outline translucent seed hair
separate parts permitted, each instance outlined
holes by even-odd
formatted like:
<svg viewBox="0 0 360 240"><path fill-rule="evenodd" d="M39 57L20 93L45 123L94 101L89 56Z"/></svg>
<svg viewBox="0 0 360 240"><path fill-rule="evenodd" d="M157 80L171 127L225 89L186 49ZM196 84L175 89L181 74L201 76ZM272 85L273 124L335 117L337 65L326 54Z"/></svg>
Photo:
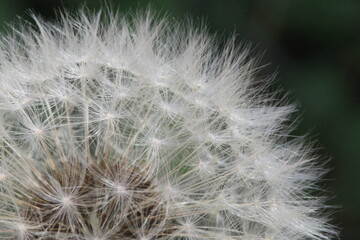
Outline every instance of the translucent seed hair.
<svg viewBox="0 0 360 240"><path fill-rule="evenodd" d="M148 10L129 17L109 11L94 13L83 11L71 14L64 11L56 22L47 22L33 16L33 24L22 22L1 38L0 47L0 239L25 240L106 240L110 239L169 240L330 240L335 233L324 211L324 198L313 193L323 172L311 145L301 137L290 137L294 126L292 116L295 108L276 92L270 94L268 89L271 79L259 79L257 59L249 55L251 51L246 47L236 45L232 39L223 45L203 29L164 18L157 18Z"/></svg>

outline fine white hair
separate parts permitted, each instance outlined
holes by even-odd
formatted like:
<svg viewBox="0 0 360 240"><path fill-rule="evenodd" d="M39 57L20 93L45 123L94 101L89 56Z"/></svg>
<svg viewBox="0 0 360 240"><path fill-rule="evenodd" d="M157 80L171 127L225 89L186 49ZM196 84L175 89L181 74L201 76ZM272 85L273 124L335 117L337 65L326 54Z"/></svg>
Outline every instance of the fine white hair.
<svg viewBox="0 0 360 240"><path fill-rule="evenodd" d="M194 27L190 22L180 24L166 18L157 18L149 11L140 12L129 18L110 11L91 13L82 10L74 14L62 12L57 23L44 21L34 16L34 25L22 22L0 40L0 239L67 239L218 240L321 240L332 239L336 232L328 222L323 196L314 193L319 191L317 183L324 171L311 145L301 137L291 136L295 125L291 115L296 109L276 92L270 94L268 89L271 79L259 79L257 59L250 56L249 48L235 45L233 39L221 45L203 29Z"/></svg>

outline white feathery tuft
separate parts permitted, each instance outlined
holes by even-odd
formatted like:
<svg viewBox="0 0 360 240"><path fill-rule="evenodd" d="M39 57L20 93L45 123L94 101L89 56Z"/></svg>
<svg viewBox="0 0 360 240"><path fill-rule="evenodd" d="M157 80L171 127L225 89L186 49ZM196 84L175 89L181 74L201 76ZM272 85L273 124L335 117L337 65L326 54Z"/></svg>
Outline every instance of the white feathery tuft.
<svg viewBox="0 0 360 240"><path fill-rule="evenodd" d="M110 12L92 14L80 11L74 15L62 13L60 23L49 23L34 16L35 26L22 25L1 39L0 47L0 239L71 239L212 240L298 240L306 239L323 240L332 239L336 232L324 214L324 199L312 194L318 188L316 184L324 171L318 165L311 147L300 137L288 138L294 127L290 122L294 107L266 91L270 80L256 80L257 67L247 48L238 48L230 40L221 51L218 43L203 30L154 17L149 11L137 14L130 19Z"/></svg>

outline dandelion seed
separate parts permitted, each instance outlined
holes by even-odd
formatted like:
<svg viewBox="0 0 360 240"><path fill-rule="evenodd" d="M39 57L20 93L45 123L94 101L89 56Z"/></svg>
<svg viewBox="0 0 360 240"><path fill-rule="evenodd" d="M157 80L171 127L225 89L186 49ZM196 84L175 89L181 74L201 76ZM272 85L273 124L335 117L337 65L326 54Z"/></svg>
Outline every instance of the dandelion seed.
<svg viewBox="0 0 360 240"><path fill-rule="evenodd" d="M61 199L63 200L61 201L63 206L66 207L72 205L71 198L69 197L65 197Z"/></svg>
<svg viewBox="0 0 360 240"><path fill-rule="evenodd" d="M219 45L201 29L174 23L166 19L157 19L148 11L129 19L110 12L92 14L80 11L74 15L61 13L59 23L48 23L34 16L35 26L22 25L0 41L0 239L16 240L124 239L155 240L249 240L298 240L302 239L329 240L337 233L321 210L326 208L322 198L310 195L323 171L317 163L310 146L299 137L289 141L288 137L293 128L288 122L295 108L269 94L263 94L268 82L262 85L257 82L255 60L250 57L247 49L240 50L230 41L223 50L217 50Z"/></svg>
<svg viewBox="0 0 360 240"><path fill-rule="evenodd" d="M3 173L0 173L0 181L4 181L6 179L7 175Z"/></svg>

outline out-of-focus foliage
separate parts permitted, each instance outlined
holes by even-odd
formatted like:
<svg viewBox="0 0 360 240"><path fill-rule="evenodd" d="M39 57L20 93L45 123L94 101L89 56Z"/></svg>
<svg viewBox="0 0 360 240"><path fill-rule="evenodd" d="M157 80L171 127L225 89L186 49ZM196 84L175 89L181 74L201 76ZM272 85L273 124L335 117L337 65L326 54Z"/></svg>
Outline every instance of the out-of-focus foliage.
<svg viewBox="0 0 360 240"><path fill-rule="evenodd" d="M331 157L329 164L332 169L326 177L331 180L326 182L330 192L335 193L336 197L329 204L342 206L335 213L335 224L343 228L340 238L344 240L360 239L360 204L358 204L360 197L360 68L360 0L303 0L299 1L277 0L273 1L247 0L158 0L152 2L152 7L163 14L167 12L173 17L182 17L189 15L196 21L204 20L211 31L220 34L224 39L234 33L238 36L239 42L252 43L255 52L261 53L266 50L262 59L263 63L272 62L262 72L266 74L278 70L276 85L291 92L290 97L300 104L301 121L298 134L303 134L311 130L309 135L319 142L319 154L325 155L324 161ZM0 29L6 29L5 22L13 21L16 15L27 18L26 10L31 10L49 19L54 18L56 8L64 8L75 9L85 3L78 0L5 0L0 2ZM133 0L112 0L112 6L126 11L148 6L149 1ZM87 0L86 6L90 8L99 8L105 3L97 0Z"/></svg>

